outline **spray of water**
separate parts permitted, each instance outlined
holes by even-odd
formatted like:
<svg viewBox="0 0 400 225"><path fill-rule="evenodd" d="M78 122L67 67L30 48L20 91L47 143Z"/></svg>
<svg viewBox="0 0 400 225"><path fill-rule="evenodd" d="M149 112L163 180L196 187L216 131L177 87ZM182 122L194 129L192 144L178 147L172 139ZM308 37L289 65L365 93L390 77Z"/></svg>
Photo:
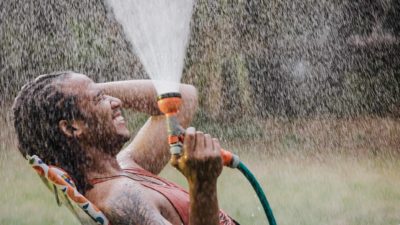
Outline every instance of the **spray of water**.
<svg viewBox="0 0 400 225"><path fill-rule="evenodd" d="M106 2L109 8L114 14L116 19L122 26L128 41L132 44L134 51L139 57L147 72L154 82L158 94L174 91L178 91L178 85L182 74L185 52L189 36L190 19L192 14L193 4L193 0L135 0L131 1L125 0L107 0Z"/></svg>

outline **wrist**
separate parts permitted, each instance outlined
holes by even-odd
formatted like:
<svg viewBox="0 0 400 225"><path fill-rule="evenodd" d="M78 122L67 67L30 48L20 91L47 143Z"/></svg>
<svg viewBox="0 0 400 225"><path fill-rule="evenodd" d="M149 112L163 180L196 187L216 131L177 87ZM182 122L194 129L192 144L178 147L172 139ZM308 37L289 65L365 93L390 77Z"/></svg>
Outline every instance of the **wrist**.
<svg viewBox="0 0 400 225"><path fill-rule="evenodd" d="M219 212L218 214L219 209L217 195L217 183L216 178L215 180L201 181L195 181L189 183L190 207L190 224L209 224L215 225L219 224Z"/></svg>
<svg viewBox="0 0 400 225"><path fill-rule="evenodd" d="M215 190L217 186L217 179L200 180L196 179L193 179L189 180L188 178L188 182L190 191L197 191L195 192L202 191L206 191Z"/></svg>

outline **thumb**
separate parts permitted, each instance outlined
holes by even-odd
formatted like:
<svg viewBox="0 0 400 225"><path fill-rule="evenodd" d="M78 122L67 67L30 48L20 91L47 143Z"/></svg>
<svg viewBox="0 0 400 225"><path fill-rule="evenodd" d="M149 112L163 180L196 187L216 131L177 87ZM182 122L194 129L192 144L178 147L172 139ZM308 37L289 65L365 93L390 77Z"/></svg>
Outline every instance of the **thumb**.
<svg viewBox="0 0 400 225"><path fill-rule="evenodd" d="M183 154L172 154L170 160L171 165L177 168L179 167L179 161L182 155L187 155L192 154L194 149L195 143L195 133L196 131L194 127L190 127L186 129L186 130L183 143Z"/></svg>
<svg viewBox="0 0 400 225"><path fill-rule="evenodd" d="M195 148L196 140L195 136L196 134L196 130L194 127L190 127L186 129L184 141L183 146L183 154L188 155L186 156L191 156L193 153Z"/></svg>
<svg viewBox="0 0 400 225"><path fill-rule="evenodd" d="M172 154L170 159L170 163L173 167L178 168L179 166L179 160L181 156L176 154Z"/></svg>

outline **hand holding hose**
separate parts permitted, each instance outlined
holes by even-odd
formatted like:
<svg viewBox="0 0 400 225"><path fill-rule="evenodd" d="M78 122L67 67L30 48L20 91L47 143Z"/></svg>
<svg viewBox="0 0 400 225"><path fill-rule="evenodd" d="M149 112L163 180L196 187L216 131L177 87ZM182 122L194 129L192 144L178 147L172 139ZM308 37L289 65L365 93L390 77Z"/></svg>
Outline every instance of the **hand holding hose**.
<svg viewBox="0 0 400 225"><path fill-rule="evenodd" d="M186 130L185 135L183 149L183 151L181 155L175 154L171 156L171 164L176 168L188 179L189 183L202 182L211 181L212 182L216 181L221 172L223 167L221 155L221 148L218 140L212 137L208 134L198 131L196 132L195 128L191 127Z"/></svg>
<svg viewBox="0 0 400 225"><path fill-rule="evenodd" d="M170 151L172 155L180 155L182 150L182 146L185 139L185 135L184 131L180 125L176 116L179 110L181 103L181 97L180 93L176 93L172 92L173 93L168 93L158 96L157 103L161 112L165 114L167 123L168 131L168 140L170 147ZM223 161L223 164L232 168L236 168L240 162L239 158L235 155L228 151L220 149L220 153Z"/></svg>
<svg viewBox="0 0 400 225"><path fill-rule="evenodd" d="M209 134L205 134L202 132L196 132L192 126L185 131L184 142L181 154L171 154L171 164L175 167L187 178L189 185L190 206L189 225L202 225L206 224L211 225L219 225L219 210L217 196L217 177L221 174L223 166L220 150L221 149L217 139L213 139Z"/></svg>
<svg viewBox="0 0 400 225"><path fill-rule="evenodd" d="M160 111L165 114L168 128L168 142L170 146L171 158L171 162L189 181L191 209L190 210L190 225L205 224L218 224L218 206L216 192L216 181L222 170L222 165L228 166L232 168L238 168L246 177L252 185L256 192L264 209L270 225L276 225L276 222L266 197L261 187L255 177L239 159L237 156L228 151L221 149L218 141L207 134L205 135L201 132L196 133L194 128L189 128L185 133L179 124L176 115L178 113L181 103L181 97L180 93L170 92L159 96L157 101Z"/></svg>

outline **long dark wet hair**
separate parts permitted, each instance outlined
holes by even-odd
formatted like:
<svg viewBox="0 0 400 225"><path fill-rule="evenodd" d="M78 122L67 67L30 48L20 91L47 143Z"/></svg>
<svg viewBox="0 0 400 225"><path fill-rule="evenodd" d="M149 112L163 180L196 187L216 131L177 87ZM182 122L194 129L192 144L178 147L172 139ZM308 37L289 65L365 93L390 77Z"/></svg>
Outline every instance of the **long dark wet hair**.
<svg viewBox="0 0 400 225"><path fill-rule="evenodd" d="M37 155L47 164L60 167L70 174L75 180L78 191L84 194L86 190L91 188L85 175L84 168L88 158L84 151L80 147L76 138L69 138L59 129L59 121L64 120L71 121L75 119L82 119L83 115L77 104L77 96L65 93L61 90L59 82L68 77L72 72L68 71L42 75L24 85L15 100L13 105L14 123L19 143L18 147L23 156L30 155Z"/></svg>

